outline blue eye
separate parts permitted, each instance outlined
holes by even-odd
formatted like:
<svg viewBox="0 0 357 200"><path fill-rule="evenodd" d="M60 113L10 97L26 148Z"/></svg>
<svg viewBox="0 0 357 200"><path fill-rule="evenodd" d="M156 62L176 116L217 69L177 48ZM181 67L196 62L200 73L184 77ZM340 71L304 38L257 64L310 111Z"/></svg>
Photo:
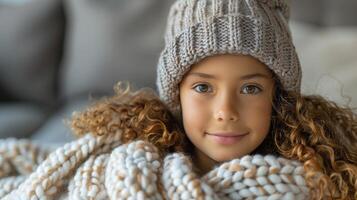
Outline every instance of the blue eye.
<svg viewBox="0 0 357 200"><path fill-rule="evenodd" d="M193 87L195 91L199 92L200 93L204 93L209 92L209 88L210 89L208 85L206 84L199 84Z"/></svg>
<svg viewBox="0 0 357 200"><path fill-rule="evenodd" d="M246 94L256 94L262 91L263 90L258 87L253 85L248 85L244 87L243 88L241 92L241 93Z"/></svg>

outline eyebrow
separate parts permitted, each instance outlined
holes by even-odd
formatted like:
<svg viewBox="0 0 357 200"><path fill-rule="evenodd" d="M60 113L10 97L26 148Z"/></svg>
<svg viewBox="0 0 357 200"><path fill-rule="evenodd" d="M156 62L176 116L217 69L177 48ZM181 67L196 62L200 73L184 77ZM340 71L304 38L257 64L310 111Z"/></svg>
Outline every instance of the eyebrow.
<svg viewBox="0 0 357 200"><path fill-rule="evenodd" d="M254 73L250 74L244 75L239 78L242 80L246 80L256 78L261 78L270 79L271 77L267 75L260 73ZM218 78L213 75L199 72L191 72L193 73L189 73L188 76L197 76L203 78L213 79L217 79Z"/></svg>

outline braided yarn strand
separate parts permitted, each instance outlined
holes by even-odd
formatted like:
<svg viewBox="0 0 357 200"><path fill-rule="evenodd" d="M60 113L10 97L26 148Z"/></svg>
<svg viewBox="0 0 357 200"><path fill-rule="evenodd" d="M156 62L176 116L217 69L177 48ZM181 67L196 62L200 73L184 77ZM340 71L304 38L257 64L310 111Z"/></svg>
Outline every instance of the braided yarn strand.
<svg viewBox="0 0 357 200"><path fill-rule="evenodd" d="M220 199L271 199L306 199L306 195L309 191L305 183L303 167L299 162L293 161L280 157L275 157L271 155L261 156L263 155L256 155L252 156L248 155L243 157L240 159L235 159L221 165L209 173L203 178L207 183L213 187L215 193L220 195Z"/></svg>
<svg viewBox="0 0 357 200"><path fill-rule="evenodd" d="M210 172L200 179L195 176L191 171L191 167L183 154L175 154L165 159L165 167L162 181L164 182L165 188L168 193L169 199L248 199L302 199L306 199L306 195L308 190L303 177L303 166L298 162L276 157L270 155L264 156L261 155L247 156L224 163Z"/></svg>
<svg viewBox="0 0 357 200"><path fill-rule="evenodd" d="M4 197L7 194L19 187L20 184L25 181L26 177L27 176L10 176L12 177L8 177L0 179L0 198Z"/></svg>
<svg viewBox="0 0 357 200"><path fill-rule="evenodd" d="M20 184L18 188L4 197L3 200L28 199L34 200L39 199L47 199L52 197L61 190L68 179L68 177L90 154L95 153L95 150L99 148L105 148L105 146L110 146L120 140L121 135L121 131L119 131L115 134L106 136L97 137L90 134L85 135L84 137L72 142L68 143L49 154L49 155L36 169L24 182Z"/></svg>
<svg viewBox="0 0 357 200"><path fill-rule="evenodd" d="M103 200L108 199L108 195L107 195L104 183L105 173L105 168L108 162L109 158L109 154L103 154L101 155L93 155L88 158L77 171L69 185L69 199L90 199Z"/></svg>
<svg viewBox="0 0 357 200"><path fill-rule="evenodd" d="M127 145L123 145L115 149L111 155L107 168L105 184L108 190L113 192L109 193L110 199L121 199L144 200L158 200L162 199L158 190L157 184L160 165L158 150L151 144L140 140Z"/></svg>
<svg viewBox="0 0 357 200"><path fill-rule="evenodd" d="M13 138L7 138L9 139L0 140L0 178L8 176L18 172L23 175L27 175L33 172L36 167L48 156L50 150L44 149L34 145L30 141L23 139L18 140Z"/></svg>
<svg viewBox="0 0 357 200"><path fill-rule="evenodd" d="M37 168L31 175L10 176L0 179L0 196L2 200L17 199L30 200L41 199L80 200L106 199L145 200L164 200L168 199L181 200L193 199L198 200L258 199L287 199L291 200L307 199L309 191L305 183L303 167L299 162L269 155L264 156L260 155L246 156L222 163L217 166L203 177L199 177L193 170L193 164L190 158L182 153L174 153L168 154L163 158L159 156L158 150L153 143L141 140L137 140L124 144L120 143L121 131L115 135L97 137L89 134L77 140L67 144L51 153Z"/></svg>

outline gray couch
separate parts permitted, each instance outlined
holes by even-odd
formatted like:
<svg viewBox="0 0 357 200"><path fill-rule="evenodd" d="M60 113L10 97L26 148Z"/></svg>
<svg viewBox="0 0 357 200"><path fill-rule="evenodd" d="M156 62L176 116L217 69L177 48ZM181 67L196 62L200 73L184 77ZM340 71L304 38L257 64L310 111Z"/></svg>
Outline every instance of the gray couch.
<svg viewBox="0 0 357 200"><path fill-rule="evenodd" d="M290 24L292 31L295 44L301 61L303 73L302 90L305 94L319 94L344 106L346 105L357 108L357 92L356 88L357 84L357 26L357 0L341 0L337 1L333 0L292 0L292 20Z"/></svg>
<svg viewBox="0 0 357 200"><path fill-rule="evenodd" d="M155 70L157 59L163 45L163 35L168 9L173 0L135 0L125 1L103 0L50 0L8 1L0 0L0 138L11 137L27 137L40 141L59 143L73 139L70 129L64 124L63 119L69 119L73 111L82 109L93 99L112 94L113 85L120 80L128 80L138 88L143 87L155 87Z"/></svg>
<svg viewBox="0 0 357 200"><path fill-rule="evenodd" d="M145 87L155 87L155 79L157 58L163 45L163 36L168 8L174 0L44 0L0 0L0 138L11 137L24 137L31 138L39 142L62 143L73 139L70 128L63 123L63 119L69 119L73 111L82 109L90 103L90 99L112 94L112 87L119 80L127 80L135 84L136 88ZM292 18L308 24L314 27L321 27L341 25L357 25L356 16L351 9L357 7L355 0L342 0L337 3L335 0L298 0L293 2ZM304 68L304 73L309 74L309 68ZM299 41L298 47L302 47L303 41Z"/></svg>

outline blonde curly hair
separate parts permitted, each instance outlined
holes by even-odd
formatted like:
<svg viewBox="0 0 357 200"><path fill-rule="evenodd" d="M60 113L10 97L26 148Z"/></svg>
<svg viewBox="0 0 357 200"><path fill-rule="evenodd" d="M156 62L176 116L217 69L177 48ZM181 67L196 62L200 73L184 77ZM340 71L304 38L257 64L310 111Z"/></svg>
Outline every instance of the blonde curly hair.
<svg viewBox="0 0 357 200"><path fill-rule="evenodd" d="M306 174L306 181L311 190L311 199L357 199L357 120L352 108L340 106L318 95L303 95L299 93L289 92L283 89L280 83L276 81L273 105L273 113L270 132L262 144L252 153L275 154L291 159L296 159L303 163ZM118 129L123 129L123 143L138 139L148 140L158 147L162 155L171 152L182 152L190 155L195 148L184 133L181 121L176 119L152 89L146 88L139 90L132 90L129 83L126 87L120 82L114 88L115 94L110 97L106 97L97 101L82 112L75 112L69 122L75 134L81 136L88 133L96 135L113 134Z"/></svg>

